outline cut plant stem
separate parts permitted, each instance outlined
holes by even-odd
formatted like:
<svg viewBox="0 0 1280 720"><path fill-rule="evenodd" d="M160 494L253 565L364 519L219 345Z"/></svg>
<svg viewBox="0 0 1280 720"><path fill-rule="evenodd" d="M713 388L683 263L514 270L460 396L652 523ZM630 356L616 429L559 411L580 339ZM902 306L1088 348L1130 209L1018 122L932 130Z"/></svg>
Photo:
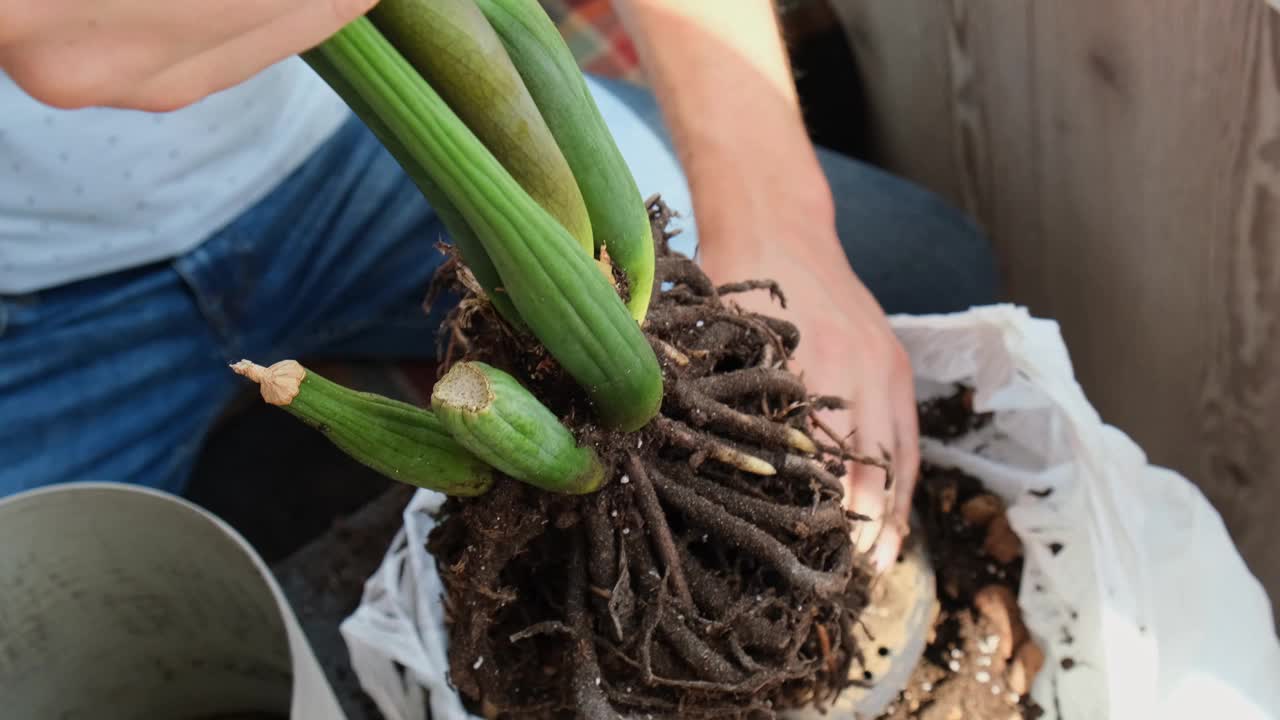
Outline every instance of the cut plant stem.
<svg viewBox="0 0 1280 720"><path fill-rule="evenodd" d="M475 0L501 39L574 174L589 213L596 245L605 247L614 265L622 270L629 284L628 307L636 321L642 323L651 300L655 273L654 241L645 200L592 95L573 54L556 27L537 0Z"/></svg>
<svg viewBox="0 0 1280 720"><path fill-rule="evenodd" d="M593 448L579 446L571 432L560 423L559 419L514 378L502 371L480 362L463 362L454 366L432 389L432 407L444 426L462 446L511 477L553 492L581 494L595 491L604 483L604 468Z"/></svg>
<svg viewBox="0 0 1280 720"><path fill-rule="evenodd" d="M482 494L491 487L494 477L493 470L457 443L430 411L370 393L359 392L336 384L305 368L294 360L284 360L266 368L244 359L231 366L235 372L259 384L261 397L267 402L283 409L319 431L349 456L390 479L452 495L471 496Z"/></svg>
<svg viewBox="0 0 1280 720"><path fill-rule="evenodd" d="M589 256L595 256L592 226L581 190L557 142L493 27L472 0L381 0L368 15L376 27L439 94L502 164L525 191L565 227Z"/></svg>
<svg viewBox="0 0 1280 720"><path fill-rule="evenodd" d="M657 414L662 398L662 375L654 352L614 289L560 223L528 195L439 96L366 18L359 18L320 45L320 49L349 87L397 138L404 153L440 186L479 238L498 271L504 289L527 326L590 397L603 426L624 431L638 430Z"/></svg>

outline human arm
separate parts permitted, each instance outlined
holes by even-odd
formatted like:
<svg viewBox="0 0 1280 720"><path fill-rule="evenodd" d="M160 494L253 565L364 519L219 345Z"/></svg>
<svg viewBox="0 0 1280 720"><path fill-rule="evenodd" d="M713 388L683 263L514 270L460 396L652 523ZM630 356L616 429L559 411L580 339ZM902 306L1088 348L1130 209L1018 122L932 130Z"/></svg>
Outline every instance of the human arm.
<svg viewBox="0 0 1280 720"><path fill-rule="evenodd" d="M875 560L883 568L896 556L903 536L918 464L918 433L910 365L881 308L850 268L836 233L832 196L805 127L771 0L619 0L618 6L661 107L690 183L699 232L701 264L718 283L763 276L779 281L788 298L787 310L771 307L766 297L742 296L743 306L783 315L799 327L802 339L795 361L812 391L845 397L851 410L831 413L826 420L842 436L854 431L851 444L860 454L878 456L882 447L892 454L897 485L886 495L881 470L854 464L847 486L852 508L876 518L889 517L882 534L874 527L861 531L860 547L880 535Z"/></svg>
<svg viewBox="0 0 1280 720"><path fill-rule="evenodd" d="M0 68L33 98L62 109L102 106L157 111L174 110L244 81L267 66L312 47L373 7L377 0L223 0L219 2L159 2L147 0L0 0Z"/></svg>

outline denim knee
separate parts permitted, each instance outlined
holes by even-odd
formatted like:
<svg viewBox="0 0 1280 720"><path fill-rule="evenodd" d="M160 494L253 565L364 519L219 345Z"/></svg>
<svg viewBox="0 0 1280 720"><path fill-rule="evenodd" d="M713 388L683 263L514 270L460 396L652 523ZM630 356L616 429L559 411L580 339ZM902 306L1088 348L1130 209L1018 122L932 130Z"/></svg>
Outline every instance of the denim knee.
<svg viewBox="0 0 1280 720"><path fill-rule="evenodd" d="M990 240L969 217L927 189L882 170L822 148L818 154L835 198L837 230L843 247L854 270L889 314L926 314L956 312L998 301L1001 293L998 265Z"/></svg>
<svg viewBox="0 0 1280 720"><path fill-rule="evenodd" d="M996 302L1001 294L996 260L989 240L969 218L924 188L841 154L820 147L816 150L836 202L837 229L847 256L854 269L888 313L921 314L953 312ZM691 218L691 198L674 157L671 138L651 90L629 82L592 76L588 81L599 92L619 101L664 147L670 157L659 165L663 172L647 174L662 178L661 185L675 186L675 197L689 206L678 209L686 214L685 236L679 238L681 252L691 252L696 239L696 218ZM629 133L622 118L609 118L630 161L652 162L651 158L628 147Z"/></svg>

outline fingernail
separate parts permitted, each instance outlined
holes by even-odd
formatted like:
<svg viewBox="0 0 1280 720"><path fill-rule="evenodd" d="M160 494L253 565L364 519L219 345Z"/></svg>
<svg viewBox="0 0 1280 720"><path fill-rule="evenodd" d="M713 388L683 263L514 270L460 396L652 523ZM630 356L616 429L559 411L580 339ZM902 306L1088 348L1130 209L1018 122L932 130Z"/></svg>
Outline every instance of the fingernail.
<svg viewBox="0 0 1280 720"><path fill-rule="evenodd" d="M900 552L903 538L896 524L890 524L884 527L876 544L871 556L871 564L877 574L883 574L893 567Z"/></svg>
<svg viewBox="0 0 1280 720"><path fill-rule="evenodd" d="M883 514L868 521L860 522L857 527L855 548L859 554L865 554L875 545L885 525Z"/></svg>

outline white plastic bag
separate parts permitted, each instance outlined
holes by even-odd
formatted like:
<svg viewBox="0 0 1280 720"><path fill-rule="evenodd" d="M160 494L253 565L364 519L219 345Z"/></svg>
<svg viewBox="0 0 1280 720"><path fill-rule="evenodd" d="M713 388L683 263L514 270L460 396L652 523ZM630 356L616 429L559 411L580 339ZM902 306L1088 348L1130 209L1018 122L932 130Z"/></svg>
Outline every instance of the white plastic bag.
<svg viewBox="0 0 1280 720"><path fill-rule="evenodd" d="M895 327L912 358L922 399L953 391L955 382L975 387L975 409L994 412L994 421L982 431L950 446L926 440L925 460L959 468L982 479L1010 504L1010 522L1025 544L1026 567L1019 599L1028 625L1049 658L1031 693L1053 720L1200 720L1206 716L1245 720L1280 718L1280 652L1269 603L1258 581L1246 569L1219 517L1193 484L1175 474L1149 465L1141 451L1120 432L1103 424L1078 387L1055 322L1031 319L1023 309L998 305L955 315L893 318ZM424 541L443 496L420 490L405 512L405 528L390 548L382 568L368 582L361 606L342 626L358 677L389 720L422 720L427 696L435 720L469 718L447 681L446 635L442 624L441 583Z"/></svg>

